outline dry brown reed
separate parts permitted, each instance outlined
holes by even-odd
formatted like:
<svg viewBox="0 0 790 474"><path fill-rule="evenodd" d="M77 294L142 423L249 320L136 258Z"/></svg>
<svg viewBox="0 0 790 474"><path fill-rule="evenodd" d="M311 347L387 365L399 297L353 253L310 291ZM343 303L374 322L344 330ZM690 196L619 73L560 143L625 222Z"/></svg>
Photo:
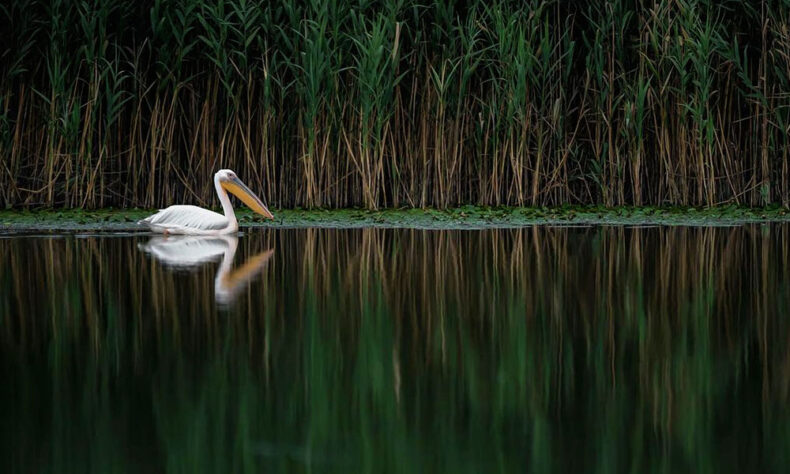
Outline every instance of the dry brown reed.
<svg viewBox="0 0 790 474"><path fill-rule="evenodd" d="M94 207L117 206L160 206L177 202L215 204L210 176L221 167L233 168L276 207L444 207L462 204L506 205L714 205L731 202L753 206L790 202L788 147L790 116L790 8L785 1L625 0L578 3L547 0L419 4L409 1L381 1L353 7L341 0L275 4L254 1L90 2L15 0L2 10L0 65L0 202L6 206Z"/></svg>

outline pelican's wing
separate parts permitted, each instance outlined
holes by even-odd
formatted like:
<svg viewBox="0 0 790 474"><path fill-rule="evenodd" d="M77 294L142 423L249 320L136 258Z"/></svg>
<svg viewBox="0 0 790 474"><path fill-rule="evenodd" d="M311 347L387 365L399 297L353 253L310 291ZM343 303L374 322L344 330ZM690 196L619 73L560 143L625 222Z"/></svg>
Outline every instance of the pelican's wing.
<svg viewBox="0 0 790 474"><path fill-rule="evenodd" d="M175 231L175 233L180 230L200 230L205 231L220 230L228 226L228 221L224 216L215 212L195 206L187 205L175 205L159 211L138 223L147 225L153 230L162 230Z"/></svg>
<svg viewBox="0 0 790 474"><path fill-rule="evenodd" d="M157 260L168 266L179 267L190 267L219 259L228 248L228 240L217 237L174 236L172 237L154 237L144 244L140 244L139 248L152 256Z"/></svg>

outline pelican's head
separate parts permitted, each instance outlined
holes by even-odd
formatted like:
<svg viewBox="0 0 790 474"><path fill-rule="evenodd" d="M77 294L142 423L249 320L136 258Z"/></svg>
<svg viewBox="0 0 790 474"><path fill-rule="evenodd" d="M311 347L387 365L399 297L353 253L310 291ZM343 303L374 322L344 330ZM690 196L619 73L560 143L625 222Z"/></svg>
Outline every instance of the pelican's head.
<svg viewBox="0 0 790 474"><path fill-rule="evenodd" d="M232 170L224 169L219 171L215 174L215 178L224 189L233 194L243 201L247 206L255 212L269 219L274 219L273 215L263 203L237 176Z"/></svg>

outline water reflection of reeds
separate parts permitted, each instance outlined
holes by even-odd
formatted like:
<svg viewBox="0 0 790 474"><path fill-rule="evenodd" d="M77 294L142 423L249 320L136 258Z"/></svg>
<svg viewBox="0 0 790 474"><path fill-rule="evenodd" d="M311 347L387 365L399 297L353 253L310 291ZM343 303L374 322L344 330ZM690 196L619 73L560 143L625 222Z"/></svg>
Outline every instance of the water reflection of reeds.
<svg viewBox="0 0 790 474"><path fill-rule="evenodd" d="M215 264L189 272L170 270L137 251L136 239L0 239L0 344L3 372L14 388L2 389L2 420L9 420L3 436L21 441L4 447L20 460L37 459L51 466L98 470L126 462L133 445L155 465L188 470L255 470L264 465L310 465L339 470L385 464L408 470L478 470L493 463L508 471L527 462L535 467L595 470L728 470L749 465L779 469L787 459L790 366L787 226L750 226L733 228L531 228L480 232L364 229L350 230L312 229L266 231L239 239L240 259L274 247L276 255L261 275L230 309L217 308L213 297ZM85 453L85 443L104 447L96 453Z"/></svg>

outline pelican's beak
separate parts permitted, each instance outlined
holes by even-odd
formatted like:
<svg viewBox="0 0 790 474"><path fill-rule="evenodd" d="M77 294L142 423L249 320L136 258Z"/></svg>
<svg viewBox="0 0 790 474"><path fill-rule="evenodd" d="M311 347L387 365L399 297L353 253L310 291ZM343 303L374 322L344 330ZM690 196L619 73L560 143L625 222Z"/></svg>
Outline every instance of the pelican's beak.
<svg viewBox="0 0 790 474"><path fill-rule="evenodd" d="M267 218L274 219L273 215L258 197L240 180L236 177L222 182L222 186L228 191L232 193L240 199L251 209L255 212L262 215Z"/></svg>

